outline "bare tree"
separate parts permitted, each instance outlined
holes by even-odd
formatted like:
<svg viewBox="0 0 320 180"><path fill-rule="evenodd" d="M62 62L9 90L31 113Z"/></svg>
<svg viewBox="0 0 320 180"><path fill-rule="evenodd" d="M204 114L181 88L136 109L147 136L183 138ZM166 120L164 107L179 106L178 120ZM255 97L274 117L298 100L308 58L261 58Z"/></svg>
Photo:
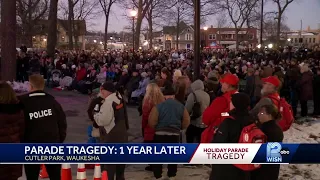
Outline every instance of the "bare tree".
<svg viewBox="0 0 320 180"><path fill-rule="evenodd" d="M234 26L235 30L236 48L238 50L239 42L238 34L240 30L244 25L247 21L257 4L257 2L260 0L227 0L223 1L220 1L218 4L221 9L227 12L231 21Z"/></svg>
<svg viewBox="0 0 320 180"><path fill-rule="evenodd" d="M52 58L54 56L56 44L57 44L57 18L58 4L58 0L50 0L49 14L48 21L48 37L47 46L48 56L49 54Z"/></svg>
<svg viewBox="0 0 320 180"><path fill-rule="evenodd" d="M7 0L1 0L1 27L5 27L6 28L1 28L1 52L0 75L0 79L6 81L10 81L15 80L16 74L16 3L15 1Z"/></svg>
<svg viewBox="0 0 320 180"><path fill-rule="evenodd" d="M17 0L17 14L20 19L22 27L22 31L21 38L25 39L22 42L28 47L32 47L32 35L33 37L34 28L37 24L37 23L40 19L44 19L46 17L48 10L48 0Z"/></svg>
<svg viewBox="0 0 320 180"><path fill-rule="evenodd" d="M217 25L216 23L218 29L219 35L220 36L221 36L220 31L221 33L221 28L224 28L227 24L227 19L225 14L221 14L217 17L216 21ZM221 44L221 37L219 37L219 44Z"/></svg>
<svg viewBox="0 0 320 180"><path fill-rule="evenodd" d="M266 37L270 37L277 38L278 21L273 19L270 19L264 22L264 24L263 35ZM285 24L283 20L282 21L280 28L280 35L286 32L290 31L290 28Z"/></svg>
<svg viewBox="0 0 320 180"><path fill-rule="evenodd" d="M80 0L74 7L74 19L77 20L83 20L88 21L96 18L101 12L99 8L96 7L99 6L99 2L98 1L84 0ZM59 18L64 19L68 19L69 11L68 5L64 1L60 1L59 6L59 12L58 14Z"/></svg>
<svg viewBox="0 0 320 180"><path fill-rule="evenodd" d="M193 12L193 8L184 1L180 0L176 0L174 5L164 13L167 15L164 17L164 21L168 24L167 25L173 24L175 27L175 35L176 49L180 48L179 47L179 36L183 27L180 26L183 24L189 24L193 23L193 15L192 17Z"/></svg>
<svg viewBox="0 0 320 180"><path fill-rule="evenodd" d="M134 36L135 42L135 47L139 47L140 43L140 37L142 22L145 17L147 12L153 1L154 0L128 0L124 1L120 1L123 7L127 9L136 8L137 10L137 14L135 28L135 32Z"/></svg>
<svg viewBox="0 0 320 180"><path fill-rule="evenodd" d="M73 48L74 43L78 48L79 29L78 31L75 26L76 26L77 21L83 20L87 22L93 19L99 15L101 11L99 10L101 9L97 8L99 6L99 2L95 0L68 0L67 5L66 2L60 1L59 6L59 17L62 19L67 19L68 21L68 29L69 45L69 49L73 49ZM72 42L74 41L75 43Z"/></svg>
<svg viewBox="0 0 320 180"><path fill-rule="evenodd" d="M68 16L68 35L69 45L69 49L73 49L74 48L73 44L74 46L73 40L74 32L73 34L74 28L74 9L75 5L81 0L68 0L68 13L69 11Z"/></svg>
<svg viewBox="0 0 320 180"><path fill-rule="evenodd" d="M287 8L294 0L272 0L277 6L277 19L276 17L277 21L277 34L276 38L277 40L277 44L281 43L280 42L281 26L282 17L284 13Z"/></svg>
<svg viewBox="0 0 320 180"><path fill-rule="evenodd" d="M154 24L155 25L157 25L157 21L160 22L164 16L164 15L168 8L171 8L172 6L173 5L171 0L153 0L151 5L150 5L145 17L148 23L148 29L147 27L148 33L148 38L150 42L149 44L149 48L150 50L153 46L153 41L152 43L153 37Z"/></svg>
<svg viewBox="0 0 320 180"><path fill-rule="evenodd" d="M99 2L101 6L103 12L105 16L105 29L104 34L105 32L104 37L104 48L106 51L107 47L107 44L108 38L107 34L108 32L109 18L111 10L113 4L115 4L117 0L99 0Z"/></svg>
<svg viewBox="0 0 320 180"><path fill-rule="evenodd" d="M220 9L218 9L216 5L220 0L201 0L200 3L201 12L200 16L202 17L202 20L204 20L203 17L205 17L209 16L214 15L220 11ZM192 8L194 8L195 5L194 4L195 1L193 0L181 0Z"/></svg>

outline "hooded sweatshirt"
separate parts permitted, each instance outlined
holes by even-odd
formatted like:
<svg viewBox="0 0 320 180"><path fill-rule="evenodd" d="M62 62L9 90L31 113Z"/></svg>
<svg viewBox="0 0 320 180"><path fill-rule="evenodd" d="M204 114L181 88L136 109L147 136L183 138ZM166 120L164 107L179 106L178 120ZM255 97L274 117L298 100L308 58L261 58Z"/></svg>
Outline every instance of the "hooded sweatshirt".
<svg viewBox="0 0 320 180"><path fill-rule="evenodd" d="M187 98L186 104L185 106L189 114L191 114L194 106L195 102L199 102L201 107L201 114L203 113L206 108L210 105L210 98L209 94L204 91L204 83L200 80L196 80L191 84L191 88L193 93L190 93ZM199 117L199 118L191 120L190 123L195 126L201 128L205 128L206 126L202 121L202 116ZM196 95L196 99L195 97Z"/></svg>

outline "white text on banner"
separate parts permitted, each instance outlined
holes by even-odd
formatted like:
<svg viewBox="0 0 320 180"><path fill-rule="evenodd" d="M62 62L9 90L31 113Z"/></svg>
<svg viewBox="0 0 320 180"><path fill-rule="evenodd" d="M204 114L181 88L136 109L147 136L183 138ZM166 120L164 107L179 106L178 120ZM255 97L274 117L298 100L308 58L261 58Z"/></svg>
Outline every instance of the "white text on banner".
<svg viewBox="0 0 320 180"><path fill-rule="evenodd" d="M261 145L262 144L253 144L241 143L233 144L235 143L229 144L218 144L213 143L209 144L200 144L191 160L190 159L190 164L250 164L254 158L258 151Z"/></svg>

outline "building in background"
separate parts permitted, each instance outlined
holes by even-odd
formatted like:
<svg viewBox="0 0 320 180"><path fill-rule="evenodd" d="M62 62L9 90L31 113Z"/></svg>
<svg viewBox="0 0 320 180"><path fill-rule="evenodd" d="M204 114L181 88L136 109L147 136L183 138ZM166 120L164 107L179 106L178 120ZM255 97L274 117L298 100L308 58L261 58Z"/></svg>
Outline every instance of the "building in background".
<svg viewBox="0 0 320 180"><path fill-rule="evenodd" d="M320 42L320 33L306 32L291 32L293 33L288 33L288 35L287 36L290 41L290 45L295 46L313 47L314 46L319 44Z"/></svg>
<svg viewBox="0 0 320 180"><path fill-rule="evenodd" d="M201 37L202 47L211 47L217 45L217 44L221 46L226 47L236 44L236 29L234 28L215 28L212 26L206 30L202 29L201 30ZM248 47L256 47L258 44L257 32L257 28L241 28L238 32L238 39L239 45L245 46Z"/></svg>
<svg viewBox="0 0 320 180"><path fill-rule="evenodd" d="M178 49L193 49L194 43L194 29L192 26L188 25L183 22L180 22L179 27L178 29L176 26L164 26L163 29L163 42L165 42L164 47L164 49L175 49L177 44L178 44ZM179 31L178 34L179 34L178 41L176 40L177 38L177 31Z"/></svg>
<svg viewBox="0 0 320 180"><path fill-rule="evenodd" d="M311 48L315 46L319 46L320 42L320 23L317 25L319 26L318 29L311 29L309 25L306 30L298 31L293 31L288 33L287 36L289 45L294 46L301 46Z"/></svg>
<svg viewBox="0 0 320 180"><path fill-rule="evenodd" d="M152 32L152 45L153 47L151 48L158 49L163 49L164 44L163 31L155 31L157 32ZM147 45L149 49L150 38L149 33L145 33L144 35L146 39L145 40L149 42L147 44L143 42L142 45Z"/></svg>
<svg viewBox="0 0 320 180"><path fill-rule="evenodd" d="M32 39L33 48L46 48L47 40L48 24L48 20L42 20L38 21L34 28L34 33ZM68 47L69 39L70 39L68 33L69 31L68 20L64 20L58 19L57 28L57 47L60 48L66 48ZM83 20L75 20L74 23L74 33L73 42L75 46L76 47L80 48L84 48L85 42L86 26L86 22Z"/></svg>

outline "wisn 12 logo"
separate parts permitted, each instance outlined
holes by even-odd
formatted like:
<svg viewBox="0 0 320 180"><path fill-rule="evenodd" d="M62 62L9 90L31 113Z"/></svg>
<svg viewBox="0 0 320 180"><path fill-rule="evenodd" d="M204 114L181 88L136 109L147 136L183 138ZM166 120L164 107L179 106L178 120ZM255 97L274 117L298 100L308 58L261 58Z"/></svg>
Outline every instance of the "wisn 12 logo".
<svg viewBox="0 0 320 180"><path fill-rule="evenodd" d="M276 142L272 142L274 143L269 143L267 144L266 155L266 161L272 163L281 163L282 161L282 157L290 154L290 153L289 149L285 148L282 148L281 144Z"/></svg>

